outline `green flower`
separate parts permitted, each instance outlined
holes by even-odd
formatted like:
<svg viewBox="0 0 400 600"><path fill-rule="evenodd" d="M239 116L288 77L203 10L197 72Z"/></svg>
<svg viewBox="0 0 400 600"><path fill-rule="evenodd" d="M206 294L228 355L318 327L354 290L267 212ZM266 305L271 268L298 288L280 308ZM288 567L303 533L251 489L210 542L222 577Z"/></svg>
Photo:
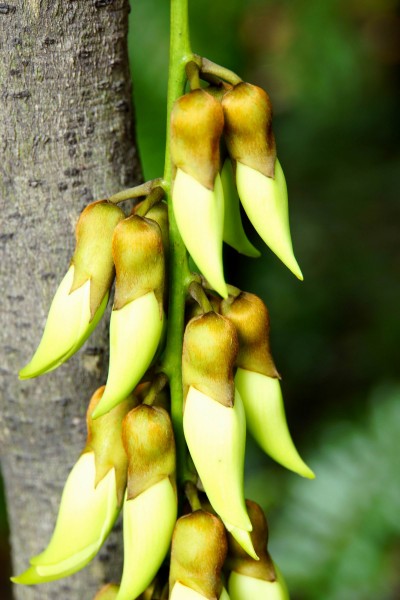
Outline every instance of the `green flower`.
<svg viewBox="0 0 400 600"><path fill-rule="evenodd" d="M111 250L112 237L115 227L124 217L123 210L106 201L98 201L88 206L81 214L76 227L76 246L69 270L63 279L53 299L41 341L31 361L19 373L20 379L28 379L48 372L56 368L78 351L97 325L106 308L109 292L114 276L114 267Z"/></svg>
<svg viewBox="0 0 400 600"><path fill-rule="evenodd" d="M243 400L247 425L254 438L265 452L280 464L304 477L312 479L315 477L314 472L302 460L292 440L287 424L282 396L279 379L270 377L256 372L238 368L235 378L235 384Z"/></svg>
<svg viewBox="0 0 400 600"><path fill-rule="evenodd" d="M235 394L234 405L230 407L223 405L209 396L199 391L195 387L190 387L186 398L183 421L185 437L193 460L207 495L213 508L221 518L225 524L250 532L252 528L246 509L243 493L243 471L245 447L246 426L243 406L239 393Z"/></svg>
<svg viewBox="0 0 400 600"><path fill-rule="evenodd" d="M84 450L68 477L63 491L54 532L46 549L30 560L31 566L22 574L11 579L15 583L29 585L42 583L62 578L76 572L88 564L97 553L111 530L119 513L126 484L127 459L122 443L121 433L122 419L137 401L133 398L129 398L108 414L94 422L92 418L93 410L99 402L104 388L99 388L92 397L87 414L88 434L86 446Z"/></svg>
<svg viewBox="0 0 400 600"><path fill-rule="evenodd" d="M173 209L179 231L186 246L193 259L211 286L223 297L228 297L223 271L222 253L224 220L224 202L222 185L219 173L220 167L220 139L223 128L223 112L220 102L204 90L198 89L184 95L176 101L171 114L171 154L176 172L173 183L172 196Z"/></svg>
<svg viewBox="0 0 400 600"><path fill-rule="evenodd" d="M289 595L288 590L281 574L274 564L277 577L276 581L268 581L261 579L252 577L232 571L229 577L228 585L230 600L289 600Z"/></svg>
<svg viewBox="0 0 400 600"><path fill-rule="evenodd" d="M272 130L272 109L269 97L261 88L247 83L241 82L224 95L222 101L225 123L224 133L228 150L236 169L236 183L239 196L247 215L258 233L269 247L301 281L303 277L293 252L289 224L287 190L283 171L276 157L275 139Z"/></svg>

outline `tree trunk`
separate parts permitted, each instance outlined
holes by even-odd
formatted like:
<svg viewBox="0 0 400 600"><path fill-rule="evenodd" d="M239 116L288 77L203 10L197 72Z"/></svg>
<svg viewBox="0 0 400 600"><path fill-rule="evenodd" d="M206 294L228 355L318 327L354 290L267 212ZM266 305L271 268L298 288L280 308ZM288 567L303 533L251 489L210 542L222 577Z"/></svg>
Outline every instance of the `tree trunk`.
<svg viewBox="0 0 400 600"><path fill-rule="evenodd" d="M10 0L10 4L0 2L0 121L1 275L2 304L0 329L2 356L0 371L1 406L0 437L3 471L10 524L14 574L27 569L29 557L38 553L47 545L54 525L62 489L69 471L77 459L85 441L85 410L92 392L105 381L107 365L107 341L108 319L104 318L84 348L67 363L51 373L34 380L19 382L17 372L30 359L40 339L52 297L69 264L74 245L74 225L81 210L91 201L111 194L136 182L139 172L134 143L130 80L127 53L128 0ZM83 571L64 580L33 587L15 586L14 595L19 600L49 599L90 600L104 580L119 580L121 563L121 531L112 534L99 556Z"/></svg>

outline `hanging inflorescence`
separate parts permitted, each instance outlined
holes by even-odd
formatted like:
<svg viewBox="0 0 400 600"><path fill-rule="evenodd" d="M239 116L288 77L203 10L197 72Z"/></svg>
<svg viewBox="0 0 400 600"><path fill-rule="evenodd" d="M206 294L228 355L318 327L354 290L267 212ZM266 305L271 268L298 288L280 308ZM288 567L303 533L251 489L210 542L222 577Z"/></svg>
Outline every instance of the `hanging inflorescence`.
<svg viewBox="0 0 400 600"><path fill-rule="evenodd" d="M263 89L238 80L234 85L203 72L210 85L193 89L178 99L172 109L170 151L173 165L172 210L181 238L200 273L188 271L181 277L185 300L185 332L178 346L183 359L178 373L181 402L181 431L171 416L171 406L177 406L170 384L171 374L166 366L167 322L177 307L172 305L167 272L177 268L168 221L167 186L162 178L89 205L81 214L76 229L76 248L69 268L54 297L41 342L30 363L20 371L20 379L36 377L57 368L79 350L103 315L115 275L114 303L110 321L110 356L107 383L93 394L87 413L87 443L65 484L54 533L46 549L30 560L30 567L12 581L29 586L65 577L84 567L97 554L122 509L123 515L124 567L120 584L107 584L96 596L97 600L172 599L287 600L287 589L267 550L267 524L260 506L244 498L243 481L246 425L262 449L276 461L306 478L314 475L300 457L292 441L286 421L278 373L270 352L268 310L261 299L225 283L222 256L223 241L250 258L260 255L244 234L240 213L240 202L262 240L300 280L302 275L293 253L289 227L286 182L276 155L270 99ZM115 203L123 198L143 195L147 197L127 216ZM190 454L179 456L183 446L175 443L183 435Z"/></svg>

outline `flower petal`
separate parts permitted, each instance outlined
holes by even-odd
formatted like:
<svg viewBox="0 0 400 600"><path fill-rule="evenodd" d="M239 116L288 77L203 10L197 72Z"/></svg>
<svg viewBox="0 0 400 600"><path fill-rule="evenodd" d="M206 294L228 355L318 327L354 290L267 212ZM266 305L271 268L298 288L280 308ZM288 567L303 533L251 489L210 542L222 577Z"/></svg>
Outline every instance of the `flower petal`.
<svg viewBox="0 0 400 600"><path fill-rule="evenodd" d="M294 255L289 226L287 191L285 178L280 163L276 159L275 168L275 178L268 177L256 170L238 161L236 172L236 182L240 199L249 218L256 230L264 241L281 260L299 279L303 281L303 276Z"/></svg>
<svg viewBox="0 0 400 600"><path fill-rule="evenodd" d="M287 424L279 380L256 372L238 368L235 378L235 384L243 400L243 404L245 409L247 426L257 442L265 452L282 465L304 477L312 479L315 475L304 462L299 455L291 437Z"/></svg>
<svg viewBox="0 0 400 600"><path fill-rule="evenodd" d="M243 493L243 472L245 445L245 419L242 401L237 391L233 407L226 407L191 386L187 395L183 420L185 437L193 460L211 504L223 521L228 521L232 526L249 531L253 530L248 516Z"/></svg>
<svg viewBox="0 0 400 600"><path fill-rule="evenodd" d="M175 492L169 478L164 478L133 499L125 500L123 512L124 546L124 568L120 586L116 600L131 600L138 597L148 586L156 574L168 551L177 515L177 501Z"/></svg>
<svg viewBox="0 0 400 600"><path fill-rule="evenodd" d="M179 230L186 247L200 270L213 288L226 299L228 295L223 272L222 252L223 238L224 204L222 185L218 174L215 180L214 191L205 187L195 179L180 169L177 169L172 195L174 212Z"/></svg>
<svg viewBox="0 0 400 600"><path fill-rule="evenodd" d="M112 311L110 323L110 357L108 378L102 398L93 413L93 418L100 417L125 399L138 383L150 365L155 354L163 331L163 319L160 314L159 305L154 293L150 292L126 304L122 309Z"/></svg>

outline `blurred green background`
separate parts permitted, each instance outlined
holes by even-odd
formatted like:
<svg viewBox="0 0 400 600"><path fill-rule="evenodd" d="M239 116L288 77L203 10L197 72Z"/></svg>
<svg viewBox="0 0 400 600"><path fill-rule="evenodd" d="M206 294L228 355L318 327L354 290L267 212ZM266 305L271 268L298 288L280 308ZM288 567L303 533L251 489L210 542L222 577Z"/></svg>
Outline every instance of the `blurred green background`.
<svg viewBox="0 0 400 600"><path fill-rule="evenodd" d="M293 243L306 280L300 284L248 228L249 235L264 255L259 260L245 259L226 248L226 277L231 283L262 296L270 311L273 356L281 373L288 421L296 443L318 478L314 481L303 480L272 463L249 441L246 481L247 495L261 503L269 516L271 553L286 577L294 600L397 600L400 596L400 381L399 369L400 305L400 207L397 181L400 173L399 138L400 12L398 3L391 0L191 0L192 50L239 73L243 78L266 89L273 100L278 154L288 182ZM161 176L163 168L168 41L168 1L136 0L132 2L130 46L139 146L146 179Z"/></svg>

